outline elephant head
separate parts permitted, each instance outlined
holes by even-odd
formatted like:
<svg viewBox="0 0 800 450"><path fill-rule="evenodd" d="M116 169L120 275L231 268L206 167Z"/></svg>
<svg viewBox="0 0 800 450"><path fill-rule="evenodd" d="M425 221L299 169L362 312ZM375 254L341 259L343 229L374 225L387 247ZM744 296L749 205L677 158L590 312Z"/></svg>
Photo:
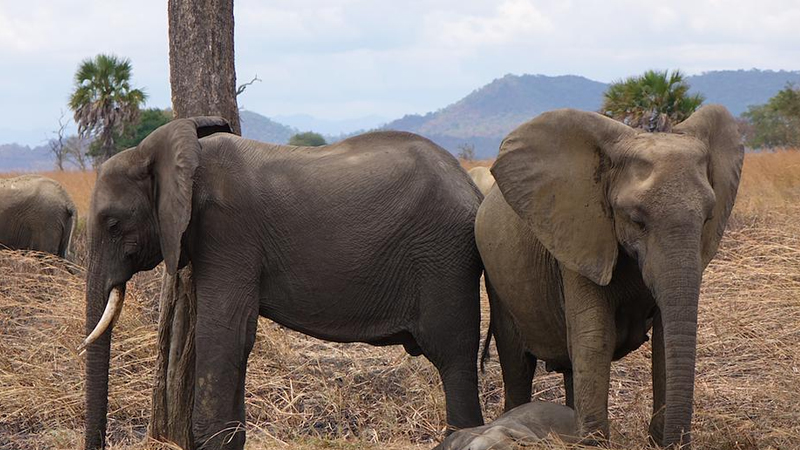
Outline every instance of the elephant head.
<svg viewBox="0 0 800 450"><path fill-rule="evenodd" d="M687 442L691 423L696 345L698 301L702 272L716 252L735 199L743 158L743 150L733 117L721 105L704 106L670 133L648 133L639 131L596 113L568 110L559 110L543 114L513 131L503 142L492 172L506 201L534 232L537 238L561 265L602 286L610 283L620 250L637 261L644 281L656 301L664 337L665 385L665 407L663 414L663 444Z"/></svg>
<svg viewBox="0 0 800 450"><path fill-rule="evenodd" d="M192 215L193 178L199 163L200 138L218 131L231 132L227 122L218 117L202 117L190 119L178 119L156 130L136 147L122 152L106 161L99 169L87 221L89 256L86 297L86 329L88 336L81 346L87 351L86 374L86 410L85 449L104 448L107 408L108 376L111 332L122 307L126 282L137 272L151 269L164 259L168 273L174 274L187 260L180 245Z"/></svg>

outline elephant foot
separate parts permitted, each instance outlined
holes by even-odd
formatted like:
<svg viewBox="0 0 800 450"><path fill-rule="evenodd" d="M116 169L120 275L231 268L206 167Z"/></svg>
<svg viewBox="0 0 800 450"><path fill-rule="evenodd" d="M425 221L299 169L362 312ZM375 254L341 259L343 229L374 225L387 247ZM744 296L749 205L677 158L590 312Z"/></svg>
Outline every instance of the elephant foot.
<svg viewBox="0 0 800 450"><path fill-rule="evenodd" d="M663 416L659 415L655 415L651 420L649 427L649 438L648 440L651 446L658 447L664 447L663 430L664 429L663 422Z"/></svg>

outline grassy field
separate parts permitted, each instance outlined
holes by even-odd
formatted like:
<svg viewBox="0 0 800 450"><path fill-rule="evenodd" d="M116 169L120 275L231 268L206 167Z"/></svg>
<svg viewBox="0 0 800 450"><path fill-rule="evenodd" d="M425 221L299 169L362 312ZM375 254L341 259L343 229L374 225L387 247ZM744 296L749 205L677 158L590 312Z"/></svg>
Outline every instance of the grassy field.
<svg viewBox="0 0 800 450"><path fill-rule="evenodd" d="M800 210L800 151L747 155L737 206L718 255L706 271L700 306L694 432L695 448L717 450L800 449L800 226L796 219ZM441 437L444 424L444 399L437 373L425 359L408 357L400 347L377 348L359 344L333 344L306 337L261 318L256 346L250 359L247 382L248 448L316 450L321 449L428 449ZM60 261L35 255L0 251L0 448L69 449L81 446L83 421L82 378L84 362L74 350L83 337L83 257L79 258L77 274L70 273ZM113 339L109 412L109 437L113 449L167 449L144 439L149 411L155 351L157 300L162 268L139 274L128 285L126 305ZM610 405L614 449L644 449L651 404L649 349L648 345L613 366ZM479 381L486 419L495 418L501 411L502 385L496 355ZM93 173L49 173L70 191L82 215L87 211ZM533 388L540 399L563 401L560 377L539 371ZM83 231L78 234L78 252L85 255ZM563 444L550 442L540 448L569 448Z"/></svg>

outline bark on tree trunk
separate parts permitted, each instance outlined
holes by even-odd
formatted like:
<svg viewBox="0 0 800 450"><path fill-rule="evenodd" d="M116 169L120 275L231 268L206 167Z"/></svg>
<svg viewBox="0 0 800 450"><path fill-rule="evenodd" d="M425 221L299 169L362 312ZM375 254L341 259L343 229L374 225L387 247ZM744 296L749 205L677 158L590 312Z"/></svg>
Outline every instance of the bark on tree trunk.
<svg viewBox="0 0 800 450"><path fill-rule="evenodd" d="M191 265L189 264L174 277L166 274L163 280L161 292L158 343L158 354L156 364L156 381L153 393L153 409L148 430L154 439L174 443L186 450L194 448L194 440L192 432L192 412L194 396L194 370L195 364L194 331L196 320L196 298L191 276Z"/></svg>
<svg viewBox="0 0 800 450"><path fill-rule="evenodd" d="M233 0L168 0L170 53L170 76L173 110L176 118L180 118L201 115L218 115L227 119L236 134L241 134L236 96L236 81L234 61L234 33Z"/></svg>
<svg viewBox="0 0 800 450"><path fill-rule="evenodd" d="M170 53L170 76L173 112L176 118L209 115L221 116L227 120L236 134L240 134L240 128L236 92L236 81L234 61L234 40L233 0L168 0ZM192 431L192 414L195 378L194 330L196 319L196 297L189 264L174 276L165 274L162 286L156 380L153 393L153 409L150 421L149 433L153 438L174 443L187 450L195 449Z"/></svg>

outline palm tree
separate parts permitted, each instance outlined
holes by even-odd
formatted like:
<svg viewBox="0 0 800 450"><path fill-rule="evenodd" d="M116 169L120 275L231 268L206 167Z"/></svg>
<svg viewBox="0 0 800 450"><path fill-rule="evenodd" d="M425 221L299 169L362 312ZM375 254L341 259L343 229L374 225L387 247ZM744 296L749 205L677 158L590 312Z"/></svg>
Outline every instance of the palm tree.
<svg viewBox="0 0 800 450"><path fill-rule="evenodd" d="M633 127L642 128L650 132L671 130L672 126L686 119L703 103L704 97L700 94L689 95L690 86L686 82L682 73L678 69L673 72L650 70L640 76L636 76L612 83L604 95L604 101L601 109L602 113Z"/></svg>
<svg viewBox="0 0 800 450"><path fill-rule="evenodd" d="M115 153L115 133L121 132L126 124L137 121L140 106L145 102L146 95L142 89L132 89L130 84L132 69L130 59L121 59L114 55L99 54L95 58L82 61L75 75L75 90L70 97L69 106L73 110L75 121L78 125L78 132L81 137L95 136L98 140L99 149L98 156L100 163Z"/></svg>

